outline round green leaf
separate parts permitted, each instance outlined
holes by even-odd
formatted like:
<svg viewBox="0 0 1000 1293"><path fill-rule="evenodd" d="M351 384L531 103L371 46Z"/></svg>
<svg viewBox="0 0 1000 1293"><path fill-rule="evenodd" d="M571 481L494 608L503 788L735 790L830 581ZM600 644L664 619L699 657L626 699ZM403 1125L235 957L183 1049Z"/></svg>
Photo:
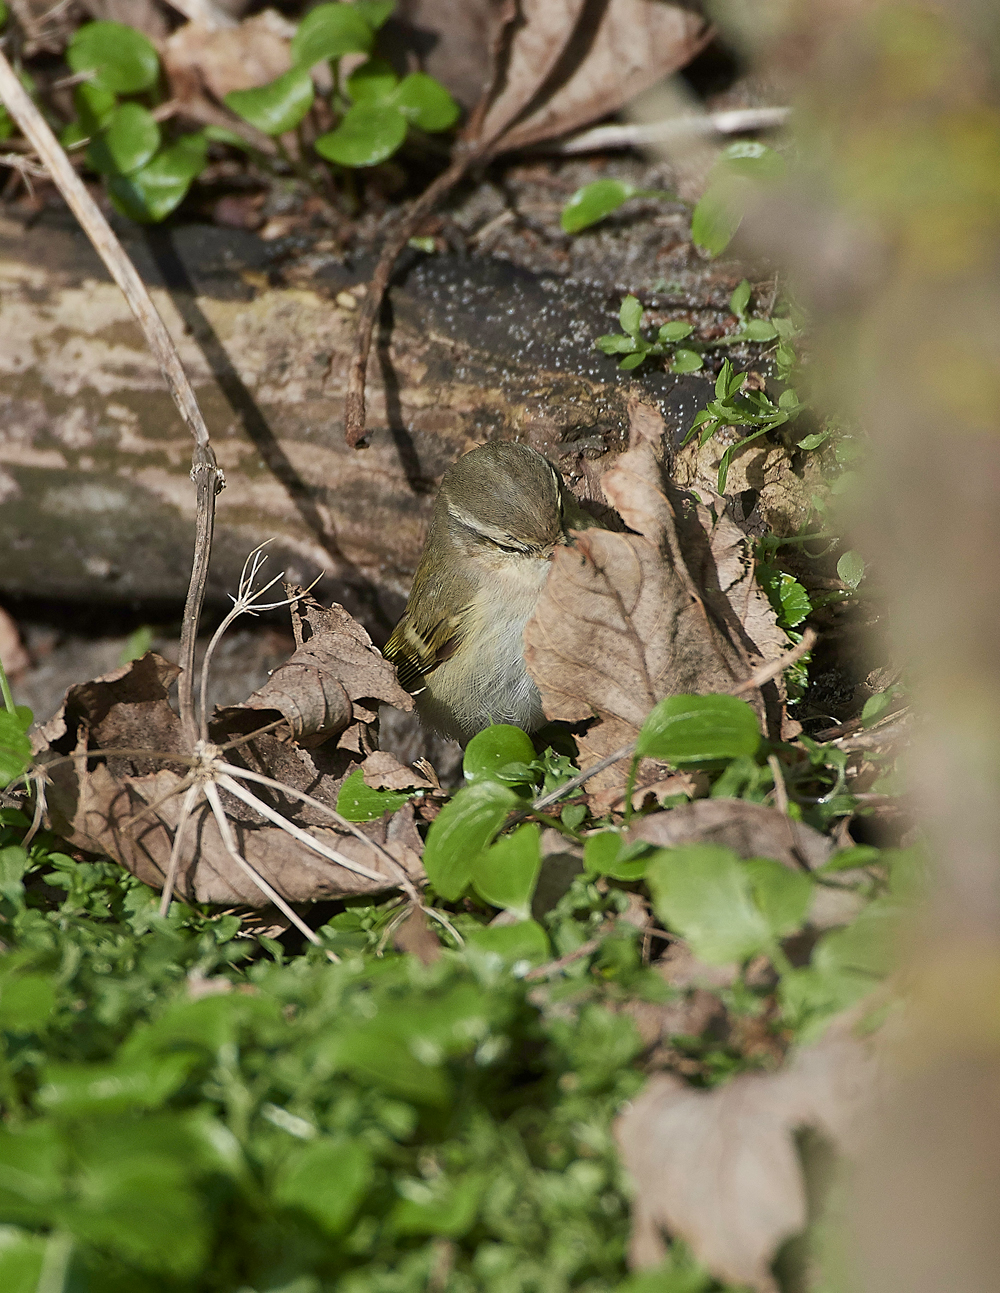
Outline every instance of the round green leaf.
<svg viewBox="0 0 1000 1293"><path fill-rule="evenodd" d="M730 179L723 179L710 185L696 205L692 217L692 238L696 245L713 256L719 255L728 245L743 219L742 186Z"/></svg>
<svg viewBox="0 0 1000 1293"><path fill-rule="evenodd" d="M314 101L314 86L308 70L302 67L294 67L267 85L247 90L232 91L223 98L226 105L256 128L271 136L277 136L294 129L304 117Z"/></svg>
<svg viewBox="0 0 1000 1293"><path fill-rule="evenodd" d="M778 938L784 937L798 930L804 921L813 895L815 882L809 873L792 870L778 861L767 858L751 858L744 862L744 868L749 872L754 899L774 936Z"/></svg>
<svg viewBox="0 0 1000 1293"><path fill-rule="evenodd" d="M531 919L506 926L471 927L465 933L468 954L471 962L478 953L485 953L514 965L519 962L540 963L548 959L552 953L548 937L543 927Z"/></svg>
<svg viewBox="0 0 1000 1293"><path fill-rule="evenodd" d="M351 53L370 53L374 43L373 27L353 5L341 3L328 3L319 5L308 13L299 26L291 43L292 59L299 68L308 69L318 62Z"/></svg>
<svg viewBox="0 0 1000 1293"><path fill-rule="evenodd" d="M133 28L113 21L99 21L86 24L77 30L66 52L66 59L74 73L95 72L92 83L114 94L134 94L150 88L156 83L159 73L159 60L156 50L148 38Z"/></svg>
<svg viewBox="0 0 1000 1293"><path fill-rule="evenodd" d="M693 327L689 324L678 321L672 321L662 325L659 330L658 337L661 342L675 343L686 338L692 334Z"/></svg>
<svg viewBox="0 0 1000 1293"><path fill-rule="evenodd" d="M742 330L742 334L747 340L756 341L764 341L773 340L778 334L771 321L760 319L751 319L745 324Z"/></svg>
<svg viewBox="0 0 1000 1293"><path fill-rule="evenodd" d="M477 859L503 827L509 813L524 802L509 788L496 781L482 780L463 788L444 806L428 832L423 861L430 882L441 896L449 901L457 900L471 879Z"/></svg>
<svg viewBox="0 0 1000 1293"><path fill-rule="evenodd" d="M639 300L634 295L626 295L621 304L619 318L621 326L624 332L633 336L637 334L641 325L643 309Z"/></svg>
<svg viewBox="0 0 1000 1293"><path fill-rule="evenodd" d="M361 102L352 106L336 129L321 136L315 141L315 150L328 160L349 167L363 167L375 165L392 155L404 141L408 128L406 119L397 108L389 104Z"/></svg>
<svg viewBox="0 0 1000 1293"><path fill-rule="evenodd" d="M452 126L458 118L460 111L459 106L446 89L432 77L422 72L414 72L405 77L393 94L393 101L410 123L428 133L443 131Z"/></svg>
<svg viewBox="0 0 1000 1293"><path fill-rule="evenodd" d="M618 368L624 370L630 370L636 368L643 362L646 357L647 352L645 349L637 353L630 354L620 361Z"/></svg>
<svg viewBox="0 0 1000 1293"><path fill-rule="evenodd" d="M463 761L463 772L467 781L494 780L508 782L512 779L503 775L504 766L515 763L530 764L535 758L535 749L529 736L520 728L507 724L496 724L476 734L468 744Z"/></svg>
<svg viewBox="0 0 1000 1293"><path fill-rule="evenodd" d="M560 222L564 232L574 233L592 225L616 211L637 192L635 186L626 182L612 179L604 179L595 181L579 189L572 195L561 213Z"/></svg>
<svg viewBox="0 0 1000 1293"><path fill-rule="evenodd" d="M356 69L347 79L346 90L353 102L379 102L391 95L398 83L398 79L391 65L384 60L377 58L370 58Z"/></svg>
<svg viewBox="0 0 1000 1293"><path fill-rule="evenodd" d="M150 112L137 103L127 101L115 109L105 129L93 139L87 151L87 161L94 170L106 175L128 175L145 165L155 155L160 143L160 128Z"/></svg>
<svg viewBox="0 0 1000 1293"><path fill-rule="evenodd" d="M837 564L837 571L838 575L845 585L852 589L856 589L865 575L865 562L859 553L853 550L849 550L840 557Z"/></svg>
<svg viewBox="0 0 1000 1293"><path fill-rule="evenodd" d="M73 93L74 106L79 119L79 124L85 135L92 135L109 123L117 105L116 95L94 82L84 82L75 87Z"/></svg>
<svg viewBox="0 0 1000 1293"><path fill-rule="evenodd" d="M732 695L679 695L668 697L654 707L642 727L635 747L638 754L677 764L693 763L755 755L759 745L760 734L757 716L746 702Z"/></svg>
<svg viewBox="0 0 1000 1293"><path fill-rule="evenodd" d="M204 167L207 150L207 141L202 131L184 136L171 146L163 150L144 167L128 176L112 176L108 182L108 191L114 205L123 214L140 223L154 223L163 220L183 199L192 181Z"/></svg>
<svg viewBox="0 0 1000 1293"><path fill-rule="evenodd" d="M395 9L395 0L353 0L353 7L368 23L373 31L378 31Z"/></svg>
<svg viewBox="0 0 1000 1293"><path fill-rule="evenodd" d="M766 918L754 901L750 873L730 849L712 844L693 844L658 850L647 862L646 879L653 896L654 910L667 927L687 939L696 957L711 965L744 960L770 945L772 937Z"/></svg>
<svg viewBox="0 0 1000 1293"><path fill-rule="evenodd" d="M674 353L671 360L671 371L678 373L689 373L699 371L703 366L703 359L701 355L694 351L684 348L679 348Z"/></svg>
<svg viewBox="0 0 1000 1293"><path fill-rule="evenodd" d="M642 840L628 845L617 831L603 831L587 836L584 847L584 867L590 873L596 875L607 875L619 880L631 882L644 878L649 848Z"/></svg>
<svg viewBox="0 0 1000 1293"><path fill-rule="evenodd" d="M362 771L358 767L343 783L338 794L336 810L349 821L358 822L378 820L387 812L394 812L412 797L414 791L396 791L372 788L365 783Z"/></svg>
<svg viewBox="0 0 1000 1293"><path fill-rule="evenodd" d="M748 279L743 279L731 295L729 305L731 312L738 318L742 318L745 314L749 303L751 292L751 287Z"/></svg>
<svg viewBox="0 0 1000 1293"><path fill-rule="evenodd" d="M277 1204L306 1211L328 1234L339 1234L349 1225L372 1177L372 1163L368 1149L358 1140L339 1140L325 1136L299 1146L284 1162L275 1182L273 1194Z"/></svg>
<svg viewBox="0 0 1000 1293"><path fill-rule="evenodd" d="M541 866L540 829L535 823L526 823L488 848L475 860L472 870L472 883L478 894L494 906L510 910L527 919L530 914L530 905Z"/></svg>

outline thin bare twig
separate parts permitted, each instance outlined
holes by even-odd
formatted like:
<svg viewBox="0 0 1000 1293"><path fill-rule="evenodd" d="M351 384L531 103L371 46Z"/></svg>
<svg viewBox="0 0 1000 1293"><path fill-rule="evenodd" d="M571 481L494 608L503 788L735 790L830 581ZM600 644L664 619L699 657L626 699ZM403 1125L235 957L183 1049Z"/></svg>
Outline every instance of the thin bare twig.
<svg viewBox="0 0 1000 1293"><path fill-rule="evenodd" d="M356 448L365 433L365 387L367 366L373 330L396 260L425 217L485 150L481 147L458 145L452 163L426 189L403 216L385 243L359 312L354 349L349 367L345 405L345 438L349 447Z"/></svg>
<svg viewBox="0 0 1000 1293"><path fill-rule="evenodd" d="M202 792L199 784L195 783L189 786L183 800L175 832L159 906L159 915L165 917L168 913L171 900L174 894L181 853L181 846L184 830Z"/></svg>
<svg viewBox="0 0 1000 1293"><path fill-rule="evenodd" d="M648 146L690 136L741 133L775 128L786 124L792 110L787 107L762 107L725 110L713 113L670 117L664 120L650 123L626 123L596 127L582 132L546 149L561 154L570 154Z"/></svg>
<svg viewBox="0 0 1000 1293"><path fill-rule="evenodd" d="M788 795L781 767L777 755L772 753L767 761L774 780L775 806L783 815L787 816L789 805Z"/></svg>

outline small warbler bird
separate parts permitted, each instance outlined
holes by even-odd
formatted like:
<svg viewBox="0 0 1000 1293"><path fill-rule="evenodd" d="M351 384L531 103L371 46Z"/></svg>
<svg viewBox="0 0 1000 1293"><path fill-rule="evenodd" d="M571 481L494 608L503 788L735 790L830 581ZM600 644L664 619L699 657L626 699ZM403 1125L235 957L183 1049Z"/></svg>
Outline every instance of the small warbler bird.
<svg viewBox="0 0 1000 1293"><path fill-rule="evenodd" d="M494 442L470 451L450 467L443 479L406 609L383 651L396 666L400 684L415 696L424 723L463 742L491 723L510 723L532 732L546 721L537 687L526 671L522 635L545 583L555 546L569 543L568 529L584 529L599 524L581 509L554 466L543 456L523 444Z"/></svg>

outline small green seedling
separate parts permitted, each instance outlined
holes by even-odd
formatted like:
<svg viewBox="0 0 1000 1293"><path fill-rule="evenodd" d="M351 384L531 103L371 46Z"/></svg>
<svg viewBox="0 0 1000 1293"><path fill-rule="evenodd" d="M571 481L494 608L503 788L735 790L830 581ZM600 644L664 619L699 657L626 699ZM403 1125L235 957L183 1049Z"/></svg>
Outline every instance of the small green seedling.
<svg viewBox="0 0 1000 1293"><path fill-rule="evenodd" d="M563 209L560 218L561 228L567 233L576 233L597 223L615 212L628 201L634 198L648 198L671 199L675 196L667 191L637 187L627 182L613 179L601 179L584 186L574 193Z"/></svg>

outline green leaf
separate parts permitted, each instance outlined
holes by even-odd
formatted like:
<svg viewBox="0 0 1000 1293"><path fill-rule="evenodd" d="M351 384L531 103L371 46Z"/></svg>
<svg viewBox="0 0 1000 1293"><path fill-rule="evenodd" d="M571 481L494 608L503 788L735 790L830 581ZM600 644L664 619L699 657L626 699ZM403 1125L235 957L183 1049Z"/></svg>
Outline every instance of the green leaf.
<svg viewBox="0 0 1000 1293"><path fill-rule="evenodd" d="M592 225L616 211L638 191L635 186L627 182L611 179L601 179L593 182L577 190L570 198L563 209L560 218L561 227L567 233L575 233Z"/></svg>
<svg viewBox="0 0 1000 1293"><path fill-rule="evenodd" d="M831 931L822 937L814 950L811 965L822 973L849 971L869 975L875 978L885 976L893 967L899 933L905 911L889 898L880 898L871 903L845 928Z"/></svg>
<svg viewBox="0 0 1000 1293"><path fill-rule="evenodd" d="M882 857L882 850L874 846L862 845L856 845L841 850L832 856L819 870L824 874L869 866L879 862Z"/></svg>
<svg viewBox="0 0 1000 1293"><path fill-rule="evenodd" d="M765 562L759 562L756 569L758 579L767 594L771 604L778 616L779 623L785 630L794 628L806 618L812 609L811 601L805 588L792 576Z"/></svg>
<svg viewBox="0 0 1000 1293"><path fill-rule="evenodd" d="M54 981L48 975L30 974L7 976L0 984L0 1028L13 1032L34 1032L44 1026L55 1007L56 997Z"/></svg>
<svg viewBox="0 0 1000 1293"><path fill-rule="evenodd" d="M361 102L352 106L336 129L320 136L315 142L316 151L326 159L348 167L363 167L375 165L392 155L404 141L408 127L407 120L397 108L389 104Z"/></svg>
<svg viewBox="0 0 1000 1293"><path fill-rule="evenodd" d="M755 755L761 741L757 716L747 702L736 697L724 695L678 695L665 698L655 706L644 723L636 743L637 754L676 764L687 764Z"/></svg>
<svg viewBox="0 0 1000 1293"><path fill-rule="evenodd" d="M620 361L618 368L624 370L630 370L635 368L644 362L648 351L644 349L642 351L628 355Z"/></svg>
<svg viewBox="0 0 1000 1293"><path fill-rule="evenodd" d="M352 53L370 53L374 44L374 35L371 23L353 5L341 3L325 3L313 8L301 22L291 42L291 55L297 67L307 70L319 62Z"/></svg>
<svg viewBox="0 0 1000 1293"><path fill-rule="evenodd" d="M0 895L19 906L23 901L23 877L30 864L29 854L22 846L9 846L0 850Z"/></svg>
<svg viewBox="0 0 1000 1293"><path fill-rule="evenodd" d="M865 569L865 562L859 553L853 550L849 550L840 557L837 563L837 573L844 584L851 589L856 589L864 577Z"/></svg>
<svg viewBox="0 0 1000 1293"><path fill-rule="evenodd" d="M795 447L803 450L810 451L818 447L826 441L829 437L829 431L810 434L798 441Z"/></svg>
<svg viewBox="0 0 1000 1293"><path fill-rule="evenodd" d="M699 371L703 366L703 359L701 355L689 349L682 348L675 350L671 360L671 371L678 373L689 373Z"/></svg>
<svg viewBox="0 0 1000 1293"><path fill-rule="evenodd" d="M374 32L378 30L395 10L395 0L354 0L352 7L366 20Z"/></svg>
<svg viewBox="0 0 1000 1293"><path fill-rule="evenodd" d="M795 871L774 860L766 858L750 858L743 864L750 876L754 899L765 919L772 934L780 939L799 929L804 922L813 895L815 882L808 872Z"/></svg>
<svg viewBox="0 0 1000 1293"><path fill-rule="evenodd" d="M440 895L448 901L454 901L460 896L471 879L478 856L488 847L502 828L510 812L525 802L512 790L496 781L483 780L464 787L444 806L429 829L423 860L429 880Z"/></svg>
<svg viewBox="0 0 1000 1293"><path fill-rule="evenodd" d="M722 152L714 169L748 177L757 180L773 181L782 178L786 172L787 168L783 157L773 149L757 141L741 140L728 145Z"/></svg>
<svg viewBox="0 0 1000 1293"><path fill-rule="evenodd" d="M772 935L766 918L754 900L751 874L729 848L708 844L692 844L669 849L658 849L647 862L646 879L652 893L655 911L667 927L684 937L690 944L695 956L709 964L743 961L770 946Z"/></svg>
<svg viewBox="0 0 1000 1293"><path fill-rule="evenodd" d="M265 86L249 89L232 91L224 96L224 101L229 108L262 132L270 136L277 136L292 130L302 121L314 101L314 85L307 69L297 65Z"/></svg>
<svg viewBox="0 0 1000 1293"><path fill-rule="evenodd" d="M693 327L689 324L678 321L664 323L659 329L658 337L661 342L672 343L685 339L693 333Z"/></svg>
<svg viewBox="0 0 1000 1293"><path fill-rule="evenodd" d="M512 966L544 962L552 955L548 937L541 925L533 920L525 920L509 926L482 926L469 929L465 935L471 961L475 961L477 952L500 960Z"/></svg>
<svg viewBox="0 0 1000 1293"><path fill-rule="evenodd" d="M771 340L779 335L771 322L763 319L750 319L743 325L742 336L748 340L758 342Z"/></svg>
<svg viewBox="0 0 1000 1293"><path fill-rule="evenodd" d="M378 820L387 812L394 812L413 796L414 791L396 791L369 787L364 781L362 770L358 767L344 781L338 794L336 810L349 821L358 822Z"/></svg>
<svg viewBox="0 0 1000 1293"><path fill-rule="evenodd" d="M104 175L128 175L145 165L155 155L160 143L160 129L152 114L138 103L126 102L115 109L105 129L93 139L87 151L87 163L95 170Z"/></svg>
<svg viewBox="0 0 1000 1293"><path fill-rule="evenodd" d="M641 348L643 356L647 348L642 341L630 336L622 334L607 334L596 339L595 346L606 354L616 354L621 353L630 354Z"/></svg>
<svg viewBox="0 0 1000 1293"><path fill-rule="evenodd" d="M718 256L726 248L742 222L743 216L742 204L738 201L731 181L711 184L695 206L692 218L692 239L696 245L713 256Z"/></svg>
<svg viewBox="0 0 1000 1293"><path fill-rule="evenodd" d="M346 90L353 102L379 102L389 97L398 84L398 78L390 63L378 58L370 58L353 71L346 81Z"/></svg>
<svg viewBox="0 0 1000 1293"><path fill-rule="evenodd" d="M463 772L467 782L486 780L510 782L524 780L524 776L505 776L503 770L507 765L516 763L529 764L535 759L534 746L530 738L521 728L506 724L495 724L476 734L468 744L463 758Z"/></svg>
<svg viewBox="0 0 1000 1293"><path fill-rule="evenodd" d="M144 167L128 176L112 176L108 181L108 191L114 205L123 214L141 223L153 223L165 219L182 201L192 181L204 167L207 155L207 140L203 131L185 135L159 153Z"/></svg>
<svg viewBox="0 0 1000 1293"><path fill-rule="evenodd" d="M743 279L731 295L729 303L730 310L737 318L741 319L745 316L750 299L751 287L748 279Z"/></svg>
<svg viewBox="0 0 1000 1293"><path fill-rule="evenodd" d="M15 130L15 125L6 108L0 105L0 141L3 141L11 137Z"/></svg>
<svg viewBox="0 0 1000 1293"><path fill-rule="evenodd" d="M650 848L642 840L628 846L617 831L603 831L588 836L584 845L584 867L590 874L606 875L623 882L632 882L642 879L645 874Z"/></svg>
<svg viewBox="0 0 1000 1293"><path fill-rule="evenodd" d="M397 1183L397 1190L404 1196L390 1213L389 1226L399 1234L436 1235L458 1238L467 1233L476 1219L480 1203L491 1178L487 1172L472 1172L455 1177L441 1175L431 1180L406 1179Z"/></svg>
<svg viewBox="0 0 1000 1293"><path fill-rule="evenodd" d="M446 89L434 78L422 72L414 72L404 78L392 95L392 102L409 122L425 132L432 133L443 131L453 126L460 114L459 106Z"/></svg>
<svg viewBox="0 0 1000 1293"><path fill-rule="evenodd" d="M309 1215L330 1235L342 1234L350 1224L372 1178L373 1166L369 1151L360 1140L346 1140L323 1136L301 1146L291 1153L278 1172L272 1192L275 1200L281 1206L300 1209Z"/></svg>
<svg viewBox="0 0 1000 1293"><path fill-rule="evenodd" d="M6 25L10 12L9 7L5 0L0 0L0 28Z"/></svg>
<svg viewBox="0 0 1000 1293"><path fill-rule="evenodd" d="M40 1107L58 1115L72 1117L99 1112L120 1112L130 1109L150 1109L158 1107L182 1085L193 1062L191 1055L168 1055L129 1063L49 1065L42 1072L42 1084L36 1099Z"/></svg>
<svg viewBox="0 0 1000 1293"><path fill-rule="evenodd" d="M74 87L73 96L74 106L79 119L79 124L85 136L92 136L109 123L118 102L115 94L92 81L88 81Z"/></svg>
<svg viewBox="0 0 1000 1293"><path fill-rule="evenodd" d="M138 93L155 86L159 75L159 58L153 45L143 34L131 27L113 21L100 21L86 24L77 29L66 51L67 62L74 73L95 72L90 82L103 90L120 95Z"/></svg>
<svg viewBox="0 0 1000 1293"><path fill-rule="evenodd" d="M643 308L639 300L634 295L628 295L622 300L619 316L620 324L624 332L634 337L639 331L642 322Z"/></svg>
<svg viewBox="0 0 1000 1293"><path fill-rule="evenodd" d="M421 1041L420 1034L390 1021L388 1028L381 1017L376 1017L371 1024L337 1033L333 1038L333 1047L339 1066L358 1077L367 1085L372 1081L387 1090L419 1103L444 1108L451 1098L451 1086L440 1066L441 1054L425 1062L414 1053L412 1043ZM429 1052L437 1049L431 1042L424 1048Z"/></svg>
<svg viewBox="0 0 1000 1293"><path fill-rule="evenodd" d="M14 1226L0 1225L0 1287L7 1293L35 1293L41 1284L41 1275L46 1249L46 1238Z"/></svg>
<svg viewBox="0 0 1000 1293"><path fill-rule="evenodd" d="M475 859L472 869L472 884L479 895L494 906L512 911L526 920L530 914L530 906L541 867L540 828L534 823L525 823L492 845Z"/></svg>
<svg viewBox="0 0 1000 1293"><path fill-rule="evenodd" d="M26 735L19 715L0 708L0 788L5 787L24 772L30 764L32 754L31 743Z"/></svg>

